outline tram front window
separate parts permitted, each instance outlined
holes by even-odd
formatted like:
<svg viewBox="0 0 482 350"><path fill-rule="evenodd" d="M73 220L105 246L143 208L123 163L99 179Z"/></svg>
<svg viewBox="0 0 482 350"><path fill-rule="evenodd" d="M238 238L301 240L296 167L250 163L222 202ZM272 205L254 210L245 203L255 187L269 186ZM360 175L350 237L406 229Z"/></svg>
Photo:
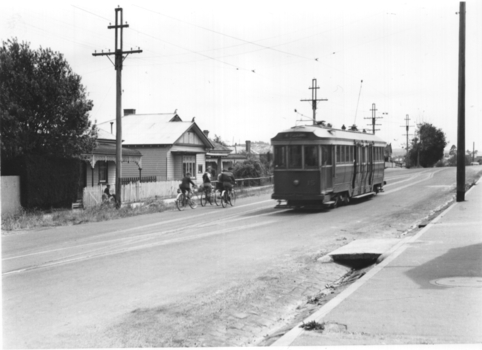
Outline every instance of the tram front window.
<svg viewBox="0 0 482 350"><path fill-rule="evenodd" d="M286 146L275 146L274 149L274 164L275 168L286 168Z"/></svg>
<svg viewBox="0 0 482 350"><path fill-rule="evenodd" d="M304 161L305 167L308 168L316 168L318 165L318 146L305 146Z"/></svg>
<svg viewBox="0 0 482 350"><path fill-rule="evenodd" d="M331 147L329 146L322 146L322 160L323 166L330 165L332 165Z"/></svg>
<svg viewBox="0 0 482 350"><path fill-rule="evenodd" d="M288 146L288 167L294 169L298 169L302 168L302 146L300 145L294 145L292 146Z"/></svg>

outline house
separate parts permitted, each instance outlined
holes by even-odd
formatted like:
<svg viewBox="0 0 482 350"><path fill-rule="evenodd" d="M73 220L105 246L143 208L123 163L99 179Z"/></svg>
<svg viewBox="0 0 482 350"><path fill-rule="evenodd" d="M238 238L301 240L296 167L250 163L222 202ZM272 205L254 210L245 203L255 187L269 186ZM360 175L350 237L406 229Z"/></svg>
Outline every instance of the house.
<svg viewBox="0 0 482 350"><path fill-rule="evenodd" d="M181 180L184 175L189 172L195 178L200 179L205 170L206 162L206 154L215 147L194 121L185 122L175 113L139 114L133 109L125 109L122 119L122 131L123 147L138 152L142 155L142 177L155 177L157 181L164 181ZM133 163L123 164L122 178L131 178L139 175L138 167ZM115 133L116 128L115 119L98 124L99 128Z"/></svg>
<svg viewBox="0 0 482 350"><path fill-rule="evenodd" d="M83 168L83 187L93 187L99 185L104 185L108 183L115 186L116 180L116 140L115 136L101 129L98 129L97 147L89 154L83 154L83 158L85 161ZM138 151L122 147L122 162L128 164L134 164L137 169L137 177L139 177L142 169L142 154Z"/></svg>
<svg viewBox="0 0 482 350"><path fill-rule="evenodd" d="M227 159L232 151L230 148L220 143L210 139L210 140L214 147L206 153L206 169L209 165L212 169L212 173L214 177L221 172L225 168L232 166L232 162ZM204 134L209 137L209 130L203 130Z"/></svg>

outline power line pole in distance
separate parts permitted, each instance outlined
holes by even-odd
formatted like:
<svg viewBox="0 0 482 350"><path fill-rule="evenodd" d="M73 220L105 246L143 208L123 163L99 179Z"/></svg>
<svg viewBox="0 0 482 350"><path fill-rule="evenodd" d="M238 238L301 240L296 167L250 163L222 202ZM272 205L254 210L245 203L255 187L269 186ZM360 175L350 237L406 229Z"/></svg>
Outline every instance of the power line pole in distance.
<svg viewBox="0 0 482 350"><path fill-rule="evenodd" d="M313 125L316 125L316 117L317 101L328 101L328 99L317 99L317 92L316 90L320 88L318 87L317 86L317 81L318 80L314 79L312 81L312 87L308 88L311 90L312 90L312 99L306 100L300 100L303 101L310 101L312 102L313 116Z"/></svg>
<svg viewBox="0 0 482 350"><path fill-rule="evenodd" d="M457 184L456 201L460 202L465 200L465 34L466 6L465 2L460 2L459 19L459 54L458 77L458 119L457 142L457 173L456 180Z"/></svg>
<svg viewBox="0 0 482 350"><path fill-rule="evenodd" d="M115 9L115 25L109 25L107 29L115 29L115 48L114 52L110 52L93 53L92 56L107 56L113 64L116 71L116 182L115 190L117 205L119 209L122 202L121 194L122 156L122 122L121 118L122 98L122 72L123 62L128 55L134 53L142 53L142 50L135 50L123 51L123 29L129 27L128 23L123 24L123 9L119 7ZM115 57L115 64L110 58L113 54Z"/></svg>
<svg viewBox="0 0 482 350"><path fill-rule="evenodd" d="M372 117L370 118L363 118L366 119L372 119L372 124L366 124L369 126L371 125L372 127L372 131L373 135L375 135L375 131L380 131L380 129L375 129L375 126L381 126L381 124L376 124L376 119L380 119L384 117L376 117L376 111L377 111L375 103L372 103L372 109L369 111L372 111ZM382 115L387 115L389 114L384 112Z"/></svg>
<svg viewBox="0 0 482 350"><path fill-rule="evenodd" d="M409 123L410 119L408 114L407 114L405 119L406 123L406 125L400 127L405 127L406 129L406 156L408 156L409 144L408 139L409 141L409 135L413 135L411 134L409 134L409 130L410 126Z"/></svg>

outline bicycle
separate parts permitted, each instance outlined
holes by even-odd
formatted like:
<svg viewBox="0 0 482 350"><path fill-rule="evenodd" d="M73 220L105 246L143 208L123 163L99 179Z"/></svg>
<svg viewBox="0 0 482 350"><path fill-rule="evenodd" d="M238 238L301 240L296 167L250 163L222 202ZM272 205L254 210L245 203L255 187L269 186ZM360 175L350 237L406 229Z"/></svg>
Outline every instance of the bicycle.
<svg viewBox="0 0 482 350"><path fill-rule="evenodd" d="M193 197L197 197L197 195L194 191L190 190L187 194L183 194L181 190L179 188L178 190L178 195L176 198L175 202L176 206L179 211L183 211L187 206L188 205L193 209L197 208L197 204Z"/></svg>
<svg viewBox="0 0 482 350"><path fill-rule="evenodd" d="M236 200L236 193L234 190L234 188L231 189L223 192L221 196L221 203L223 207L223 208L227 206L228 202L231 206L233 206Z"/></svg>
<svg viewBox="0 0 482 350"><path fill-rule="evenodd" d="M212 206L213 204L213 200L215 196L214 194L213 196L213 190L212 188L204 187L200 197L200 202L203 207L209 202Z"/></svg>

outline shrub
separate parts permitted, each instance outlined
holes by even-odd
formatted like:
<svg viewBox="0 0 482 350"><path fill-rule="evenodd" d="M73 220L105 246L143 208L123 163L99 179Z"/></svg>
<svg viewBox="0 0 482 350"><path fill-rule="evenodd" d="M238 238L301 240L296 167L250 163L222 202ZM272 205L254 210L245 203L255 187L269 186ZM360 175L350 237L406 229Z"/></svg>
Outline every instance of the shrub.
<svg viewBox="0 0 482 350"><path fill-rule="evenodd" d="M69 207L72 203L76 201L81 184L82 166L82 161L78 159L66 159L46 156L30 155L26 155L15 158L8 162L6 169L10 175L20 175L21 199L21 205L25 208L36 208Z"/></svg>

